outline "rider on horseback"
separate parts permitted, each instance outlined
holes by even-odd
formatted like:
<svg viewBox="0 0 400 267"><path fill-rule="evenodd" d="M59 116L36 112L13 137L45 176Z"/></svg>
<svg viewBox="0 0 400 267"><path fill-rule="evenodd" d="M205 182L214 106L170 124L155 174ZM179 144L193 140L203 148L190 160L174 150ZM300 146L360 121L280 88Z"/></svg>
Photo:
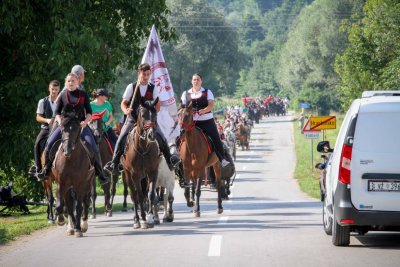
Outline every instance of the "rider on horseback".
<svg viewBox="0 0 400 267"><path fill-rule="evenodd" d="M212 110L214 106L214 98L213 94L210 89L205 89L201 86L202 82L202 78L201 75L196 73L192 77L192 83L193 87L187 91L183 92L181 99L182 106L188 105L187 100L188 98L192 103L193 109L195 112L192 119L196 122L196 126L200 128L205 134L211 138L214 145L216 154L220 161L223 168L230 163L224 157L224 152L223 145L220 138L213 116Z"/></svg>
<svg viewBox="0 0 400 267"><path fill-rule="evenodd" d="M138 110L141 104L148 100L152 101L158 98L160 91L155 85L149 82L151 71L150 64L144 63L139 65L138 70L138 83L132 83L127 86L123 95L123 99L121 103L121 108L124 114L127 115L126 122L122 128L116 144L112 160L105 165L104 170L105 170L113 174L118 174L123 169L120 165L120 159L124 152L127 136L135 126L138 115ZM158 125L155 128L157 143L158 142L160 149L164 156L168 164L171 169L178 165L181 159L176 155L171 155L167 141ZM156 105L157 113L160 109L159 101ZM135 94L135 90L136 86L140 93Z"/></svg>
<svg viewBox="0 0 400 267"><path fill-rule="evenodd" d="M29 174L33 176L37 175L37 173L41 171L42 167L40 157L41 152L43 147L41 146L42 142L46 142L50 132L50 123L54 115L55 109L56 107L55 102L60 90L60 83L58 80L54 80L49 83L49 90L50 94L44 98L39 100L37 110L37 114L36 119L41 125L41 130L37 136L34 147L34 162L35 160L34 166L30 167Z"/></svg>
<svg viewBox="0 0 400 267"><path fill-rule="evenodd" d="M94 166L96 173L102 184L109 182L109 178L104 175L98 147L90 130L87 126L87 124L91 119L92 111L87 93L78 89L79 78L75 73L71 73L66 76L65 83L66 89L62 91L57 99L57 105L55 113L58 124L48 139L45 149L45 164L44 169L37 175L38 181L43 181L47 176L51 168L52 162L50 158L50 151L55 142L61 139L61 128L60 130L61 114L65 117L71 116L80 118L82 130L81 137L90 145L86 147L94 154Z"/></svg>

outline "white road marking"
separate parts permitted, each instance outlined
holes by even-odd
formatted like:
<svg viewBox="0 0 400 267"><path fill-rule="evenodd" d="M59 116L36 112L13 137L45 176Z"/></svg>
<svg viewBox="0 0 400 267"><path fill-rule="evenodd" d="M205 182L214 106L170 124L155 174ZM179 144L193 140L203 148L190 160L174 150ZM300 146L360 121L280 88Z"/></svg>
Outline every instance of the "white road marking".
<svg viewBox="0 0 400 267"><path fill-rule="evenodd" d="M245 164L242 168L242 170L246 170L247 168L247 166Z"/></svg>
<svg viewBox="0 0 400 267"><path fill-rule="evenodd" d="M229 218L228 216L223 216L225 217L221 217L219 220L218 224L226 224ZM224 212L226 212L225 210Z"/></svg>
<svg viewBox="0 0 400 267"><path fill-rule="evenodd" d="M222 236L220 235L213 235L210 241L208 255L210 257L218 257L220 256L222 240Z"/></svg>

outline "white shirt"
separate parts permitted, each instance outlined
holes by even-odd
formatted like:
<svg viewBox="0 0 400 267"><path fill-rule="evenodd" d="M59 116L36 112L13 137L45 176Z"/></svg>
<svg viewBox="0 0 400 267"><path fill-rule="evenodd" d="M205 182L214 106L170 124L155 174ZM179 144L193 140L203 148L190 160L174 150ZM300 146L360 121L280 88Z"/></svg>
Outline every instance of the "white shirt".
<svg viewBox="0 0 400 267"><path fill-rule="evenodd" d="M130 101L132 97L134 92L133 83L130 83L126 88L122 98L127 101ZM145 95L147 88L148 85L141 85L139 86L141 97L145 96ZM160 94L160 89L156 87L154 87L153 94L153 99L156 99Z"/></svg>
<svg viewBox="0 0 400 267"><path fill-rule="evenodd" d="M192 88L187 91L184 91L181 97L181 101L183 105L186 105L186 93L189 92L191 96L192 99L196 99L200 98L202 94L205 90L202 86L201 88L198 92L194 92ZM203 121L211 119L213 119L213 114L212 112L201 115L197 114L197 113L193 116L193 120L197 121ZM214 100L214 96L211 90L208 89L207 92L207 100Z"/></svg>
<svg viewBox="0 0 400 267"><path fill-rule="evenodd" d="M45 111L44 113L44 99L40 99L38 103L37 112L35 113L42 115L44 115ZM54 116L54 114L56 106L56 101L52 102L50 98L49 99L50 106L51 108Z"/></svg>

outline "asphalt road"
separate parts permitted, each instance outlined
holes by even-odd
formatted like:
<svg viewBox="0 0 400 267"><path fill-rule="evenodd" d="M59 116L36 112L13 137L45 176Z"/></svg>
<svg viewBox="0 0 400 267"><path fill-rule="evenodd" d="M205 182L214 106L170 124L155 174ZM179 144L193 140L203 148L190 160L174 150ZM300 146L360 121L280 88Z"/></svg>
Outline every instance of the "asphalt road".
<svg viewBox="0 0 400 267"><path fill-rule="evenodd" d="M321 205L319 201L311 198L302 193L293 177L295 162L292 122L289 117L275 117L265 119L253 129L250 151L239 151L236 164L237 176L230 200L223 202L224 214L217 215L216 192L203 191L201 198L201 218L193 218L190 209L186 207L182 190L176 185L175 196L175 221L171 223L164 223L152 229L136 230L132 228L132 212L124 213L117 211L111 219L98 214L97 220L89 220L89 229L82 239L66 235L65 227L56 227L35 233L9 245L0 247L0 266L179 266L348 266L400 266L400 233L368 233L365 237L352 236L350 247L334 247L329 236L325 235L321 222Z"/></svg>

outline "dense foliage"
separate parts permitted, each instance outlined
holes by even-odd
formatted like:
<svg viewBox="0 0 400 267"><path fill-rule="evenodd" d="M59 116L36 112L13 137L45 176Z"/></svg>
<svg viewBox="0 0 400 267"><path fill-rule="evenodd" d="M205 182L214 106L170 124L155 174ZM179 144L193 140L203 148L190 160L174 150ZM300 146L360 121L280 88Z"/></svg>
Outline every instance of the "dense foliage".
<svg viewBox="0 0 400 267"><path fill-rule="evenodd" d="M160 37L168 41L174 34L168 26L167 18L168 10L164 0L144 1L135 1L134 6L130 0L110 1L95 1L91 0L73 1L44 1L4 0L0 8L0 37L2 44L0 50L0 101L0 118L2 125L0 129L0 183L4 184L5 180L21 179L21 184L29 182L24 175L33 157L32 151L35 137L39 129L35 119L37 101L48 94L47 88L49 80L58 79L62 81L73 65L80 64L87 69L85 87L90 89L102 86L115 78L114 69L121 64L137 65L142 52L139 48L144 37L148 35L152 24L158 25ZM32 188L34 181L30 181L28 188Z"/></svg>

